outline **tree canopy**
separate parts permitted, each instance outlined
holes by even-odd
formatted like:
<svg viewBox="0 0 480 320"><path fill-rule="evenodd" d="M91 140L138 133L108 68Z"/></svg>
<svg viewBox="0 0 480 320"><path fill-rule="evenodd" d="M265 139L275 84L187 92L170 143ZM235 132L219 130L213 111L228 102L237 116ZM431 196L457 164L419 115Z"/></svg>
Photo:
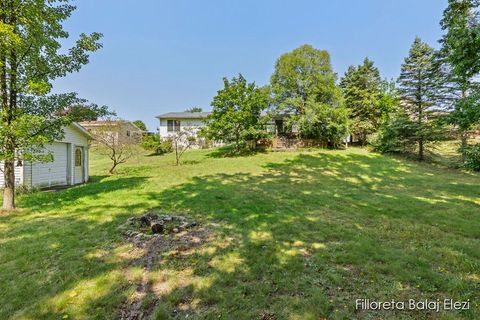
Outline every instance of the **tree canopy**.
<svg viewBox="0 0 480 320"><path fill-rule="evenodd" d="M224 88L218 91L211 104L214 109L207 119L207 126L203 133L208 139L229 143L233 143L237 151L246 145L247 141L258 138L263 128L261 117L262 110L266 109L268 105L268 97L265 91L259 88L253 83L249 83L241 74L231 79L223 78Z"/></svg>
<svg viewBox="0 0 480 320"><path fill-rule="evenodd" d="M350 113L350 117L352 120L352 133L361 136L365 140L368 134L375 132L378 128L384 111L382 103L383 93L382 81L379 70L374 66L374 62L365 57L363 64L355 67L351 65L341 80L340 85L343 90L345 104Z"/></svg>
<svg viewBox="0 0 480 320"><path fill-rule="evenodd" d="M406 117L405 122L411 121L413 135L409 138L418 145L418 159L423 161L424 157L425 144L430 141L434 141L438 139L437 135L435 134L436 124L433 120L434 116L434 107L437 100L438 66L435 62L436 55L434 49L417 37L414 41L407 57L402 65L399 80L399 91L401 95L401 106Z"/></svg>
<svg viewBox="0 0 480 320"><path fill-rule="evenodd" d="M132 122L134 123L133 124L140 129L145 132L148 131L146 126L144 122L141 120L136 120Z"/></svg>
<svg viewBox="0 0 480 320"><path fill-rule="evenodd" d="M191 107L193 108L186 109L185 112L195 113L197 112L201 112L204 110L200 107Z"/></svg>
<svg viewBox="0 0 480 320"><path fill-rule="evenodd" d="M101 34L93 32L91 35L81 34L73 47L65 51L60 42L68 37L68 32L64 30L63 24L76 8L67 0L11 0L0 2L0 160L4 160L4 172L5 184L3 205L5 209L14 209L14 160L19 157L30 160L45 160L42 146L63 136L62 127L74 120L65 111L72 106L85 103L74 94L48 95L52 88L52 81L73 72L79 71L81 67L89 62L89 54L101 48L99 41ZM106 110L99 108L98 113ZM94 104L90 108L98 108Z"/></svg>
<svg viewBox="0 0 480 320"><path fill-rule="evenodd" d="M290 52L283 54L277 61L275 65L275 69L270 82L271 91L273 96L273 102L277 108L282 111L299 115L305 113L305 106L308 100L326 104L333 106L338 106L341 102L341 92L336 84L337 77L332 68L328 51L316 49L310 45L304 45Z"/></svg>

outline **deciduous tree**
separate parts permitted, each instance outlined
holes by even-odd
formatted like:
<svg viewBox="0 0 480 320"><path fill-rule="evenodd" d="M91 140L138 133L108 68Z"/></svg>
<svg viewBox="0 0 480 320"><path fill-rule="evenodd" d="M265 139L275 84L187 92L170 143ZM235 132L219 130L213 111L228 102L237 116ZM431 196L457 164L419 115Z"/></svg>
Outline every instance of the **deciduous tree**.
<svg viewBox="0 0 480 320"><path fill-rule="evenodd" d="M478 79L480 72L480 21L478 8L480 5L480 1L476 0L449 0L449 4L444 13L441 23L442 29L446 31L440 42L442 43L441 56L444 57L444 66L448 72L444 83L447 83L449 97L452 97L452 91L460 91L460 96L453 95L454 100L450 99L452 112L448 120L452 124L456 125L460 131L462 156L465 161L465 149L468 143L468 131L480 122L480 87L478 83Z"/></svg>
<svg viewBox="0 0 480 320"><path fill-rule="evenodd" d="M60 95L46 96L51 90L53 80L79 70L89 62L89 53L98 50L101 46L98 42L101 36L98 32L88 35L82 34L73 47L64 51L60 41L68 37L68 33L64 30L62 24L71 15L75 8L68 0L2 0L0 4L0 158L4 163L4 175L5 181L3 207L8 210L14 208L14 187L15 175L14 171L15 159L19 157L31 160L39 159L42 145L62 136L62 127L73 120L69 117L61 114L75 102L75 95Z"/></svg>
<svg viewBox="0 0 480 320"><path fill-rule="evenodd" d="M282 112L298 115L305 113L305 106L308 100L332 106L338 106L341 101L341 92L336 83L337 75L333 72L330 60L330 56L327 51L317 49L309 45L304 45L290 52L285 53L277 60L273 75L271 76L270 87L273 97L273 104Z"/></svg>
<svg viewBox="0 0 480 320"><path fill-rule="evenodd" d="M263 125L261 115L262 110L266 109L268 105L268 97L265 91L259 88L253 83L249 83L241 74L237 77L235 77L231 80L224 78L224 88L219 90L212 103L213 111L207 118L207 126L202 134L211 140L217 141L221 141L234 144L236 152L247 145L247 141L256 139L260 136L263 129Z"/></svg>

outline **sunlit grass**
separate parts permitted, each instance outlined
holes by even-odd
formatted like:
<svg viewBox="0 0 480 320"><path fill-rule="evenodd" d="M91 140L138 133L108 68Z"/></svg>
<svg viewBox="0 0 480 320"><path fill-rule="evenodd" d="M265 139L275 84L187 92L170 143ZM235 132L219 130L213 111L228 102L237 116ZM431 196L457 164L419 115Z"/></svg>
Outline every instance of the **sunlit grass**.
<svg viewBox="0 0 480 320"><path fill-rule="evenodd" d="M189 316L194 318L255 319L274 314L278 319L420 318L479 319L480 255L480 176L373 154L359 148L345 151L313 150L309 152L262 153L246 157L222 158L208 151L193 151L185 154L186 165L174 166L173 155L160 157L139 155L121 168L116 176L107 176L108 160L91 154L92 183L56 193L42 193L24 196L19 199L20 211L0 216L0 319L16 318L21 319L117 319L122 305L137 298L135 291L143 277L147 278L152 291L143 297L142 306L158 319ZM207 241L200 246L179 252L170 249L160 252L153 268L145 275L143 251L125 242L117 229L128 217L140 214L151 208L191 215L212 233ZM459 313L426 314L421 312L393 313L355 312L355 299L364 297L374 300L451 298L472 301L472 310Z"/></svg>

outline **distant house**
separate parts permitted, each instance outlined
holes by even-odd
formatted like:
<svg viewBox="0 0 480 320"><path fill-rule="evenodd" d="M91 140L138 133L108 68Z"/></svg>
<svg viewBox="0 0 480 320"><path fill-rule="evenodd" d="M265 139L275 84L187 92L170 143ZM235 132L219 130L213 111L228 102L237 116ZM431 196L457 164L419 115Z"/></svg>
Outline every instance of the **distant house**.
<svg viewBox="0 0 480 320"><path fill-rule="evenodd" d="M80 125L82 126L95 136L95 135L108 133L110 136L114 135L116 140L118 141L130 143L140 143L144 132L130 121L122 120L104 120L102 121L95 121L81 122Z"/></svg>
<svg viewBox="0 0 480 320"><path fill-rule="evenodd" d="M92 137L90 133L78 124L74 123L64 128L64 139L45 145L45 152L51 152L53 158L52 162L43 163L22 161L22 159L17 159L15 170L16 185L22 185L40 187L45 187L64 186L80 184L87 182L89 178L89 172L88 168L89 158L89 141ZM4 187L4 179L3 174L0 174L0 187ZM3 164L0 162L0 169L3 169Z"/></svg>
<svg viewBox="0 0 480 320"><path fill-rule="evenodd" d="M166 139L176 132L189 128L194 134L198 134L199 130L206 125L205 121L208 116L211 112L171 112L169 113L163 114L156 117L159 121L159 134L161 139Z"/></svg>

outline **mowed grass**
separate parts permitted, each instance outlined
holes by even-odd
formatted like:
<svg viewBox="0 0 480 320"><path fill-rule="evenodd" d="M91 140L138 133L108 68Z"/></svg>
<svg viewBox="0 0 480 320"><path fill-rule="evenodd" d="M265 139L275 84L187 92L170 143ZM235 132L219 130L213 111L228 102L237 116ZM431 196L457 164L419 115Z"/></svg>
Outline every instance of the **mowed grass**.
<svg viewBox="0 0 480 320"><path fill-rule="evenodd" d="M362 149L351 149L344 151L327 150L292 153L267 153L235 158L215 158L210 151L193 151L186 153L183 166L173 166L173 154L162 157L137 156L114 176L104 176L109 163L95 155L91 156L92 183L56 193L41 193L20 197L18 212L0 216L0 319L118 319L121 307L132 298L144 274L142 253L124 240L117 229L130 216L139 215L152 208L192 216L210 231L210 239L198 247L177 252L163 252L147 275L152 289L150 295L142 297L145 310L156 309L151 316L157 319L179 318L236 319L480 319L480 176L372 154ZM374 300L443 299L470 300L470 310L459 312L424 312L420 311L360 312L355 310L355 301L358 297Z"/></svg>

